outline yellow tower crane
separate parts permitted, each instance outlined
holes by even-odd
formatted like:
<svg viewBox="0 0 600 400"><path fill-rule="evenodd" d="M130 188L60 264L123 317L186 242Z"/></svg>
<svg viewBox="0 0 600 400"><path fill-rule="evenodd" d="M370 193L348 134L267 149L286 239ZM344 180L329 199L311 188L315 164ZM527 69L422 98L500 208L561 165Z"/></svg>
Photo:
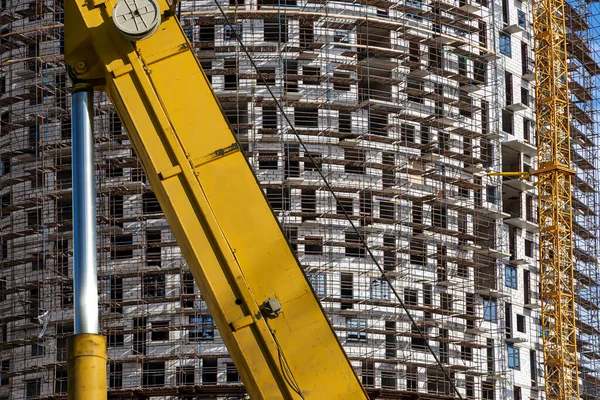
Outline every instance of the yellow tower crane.
<svg viewBox="0 0 600 400"><path fill-rule="evenodd" d="M533 23L535 43L536 107L538 142L538 169L532 173L538 177L538 200L540 239L540 288L546 393L547 399L573 400L579 398L576 333L575 295L574 282L571 181L575 172L571 167L571 160L568 76L564 0L533 0Z"/></svg>

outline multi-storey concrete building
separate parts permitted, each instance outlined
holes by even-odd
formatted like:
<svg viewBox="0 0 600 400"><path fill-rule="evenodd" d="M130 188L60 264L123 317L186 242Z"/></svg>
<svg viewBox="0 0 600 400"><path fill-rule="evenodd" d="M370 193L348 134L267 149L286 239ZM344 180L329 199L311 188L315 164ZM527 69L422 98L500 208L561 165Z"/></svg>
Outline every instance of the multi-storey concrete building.
<svg viewBox="0 0 600 400"><path fill-rule="evenodd" d="M530 2L514 0L367 0L359 2L312 0L233 0L221 2L231 26L210 0L191 0L180 3L180 18L235 132L257 174L267 196L364 385L374 398L453 398L453 390L426 345L431 347L463 397L475 399L544 399L535 180L488 176L489 171L530 171L536 169L535 99ZM66 337L72 333L72 261L69 85L60 54L64 44L62 0L3 0L0 9L0 245L0 399L66 398ZM108 336L110 398L245 398L243 387L132 149L115 112L103 96L98 96L96 111L99 269L102 331ZM580 335L582 394L597 399L598 318L597 227L596 192L598 185L594 103L597 66L590 33L594 7L583 1L567 4L571 66L573 159L577 170L574 199ZM376 259L371 258L347 220L356 223ZM316 170L321 169L339 199L337 204ZM411 326L399 300L403 301L419 327ZM382 276L388 276L401 297L397 299ZM236 41L236 33L245 44L247 54Z"/></svg>

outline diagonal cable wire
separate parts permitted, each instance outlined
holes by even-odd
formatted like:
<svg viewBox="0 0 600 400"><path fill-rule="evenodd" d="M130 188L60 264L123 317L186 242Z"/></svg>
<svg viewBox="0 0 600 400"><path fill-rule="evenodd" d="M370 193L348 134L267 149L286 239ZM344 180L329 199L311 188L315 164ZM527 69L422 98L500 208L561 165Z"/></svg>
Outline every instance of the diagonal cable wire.
<svg viewBox="0 0 600 400"><path fill-rule="evenodd" d="M358 236L361 243L380 272L396 298L399 304L409 318L412 327L416 328L418 334L424 341L428 350L432 355L441 370L459 399L464 400L454 381L450 377L448 370L444 367L441 361L434 351L422 330L416 322L413 316L390 279L385 273L385 271L378 261L358 228L349 215L347 211L343 206L330 183L300 136L296 130L294 125L289 118L280 102L271 89L270 85L267 83L257 65L239 35L237 30L231 22L218 0L213 0L225 20L226 25L230 28L237 41L253 67L256 71L261 82L266 88L277 107L298 141L305 153L313 164L328 190L332 195L336 203L343 211L344 215L350 224L353 230Z"/></svg>

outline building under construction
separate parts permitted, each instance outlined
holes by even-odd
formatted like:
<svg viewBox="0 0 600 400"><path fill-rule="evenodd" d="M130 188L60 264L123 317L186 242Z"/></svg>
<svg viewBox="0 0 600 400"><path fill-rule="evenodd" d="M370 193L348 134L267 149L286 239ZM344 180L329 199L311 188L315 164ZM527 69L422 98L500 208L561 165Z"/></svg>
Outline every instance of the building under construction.
<svg viewBox="0 0 600 400"><path fill-rule="evenodd" d="M211 0L189 0L179 4L178 15L229 121L315 291L371 398L455 399L452 386L427 347L431 347L464 399L545 399L540 309L536 178L501 177L488 172L527 172L537 169L531 2L515 0L364 0L359 2L314 0L217 0L223 11ZM0 399L67 399L66 338L73 333L72 235L70 85L61 56L64 45L62 0L0 1ZM246 399L244 388L113 107L103 96L95 98L98 246L101 328L108 339L109 399ZM579 377L582 400L600 398L600 299L598 266L598 143L596 105L598 90L598 4L588 0L573 0L566 4L571 97L572 133L574 257L576 267ZM415 330L374 261L381 265L420 328ZM369 255L348 219L352 219L377 260ZM340 202L336 202L317 170L321 169ZM301 147L292 126L305 142L312 158Z"/></svg>

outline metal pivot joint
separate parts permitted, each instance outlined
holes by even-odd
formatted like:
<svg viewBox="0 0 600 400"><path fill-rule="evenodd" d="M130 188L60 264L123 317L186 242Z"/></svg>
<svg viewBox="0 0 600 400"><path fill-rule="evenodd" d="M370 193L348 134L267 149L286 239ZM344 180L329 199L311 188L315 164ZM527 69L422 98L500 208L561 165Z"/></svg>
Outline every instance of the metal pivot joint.
<svg viewBox="0 0 600 400"><path fill-rule="evenodd" d="M158 3L154 0L119 0L114 8L112 16L114 24L121 35L132 41L142 40L154 34L160 25L160 11Z"/></svg>

